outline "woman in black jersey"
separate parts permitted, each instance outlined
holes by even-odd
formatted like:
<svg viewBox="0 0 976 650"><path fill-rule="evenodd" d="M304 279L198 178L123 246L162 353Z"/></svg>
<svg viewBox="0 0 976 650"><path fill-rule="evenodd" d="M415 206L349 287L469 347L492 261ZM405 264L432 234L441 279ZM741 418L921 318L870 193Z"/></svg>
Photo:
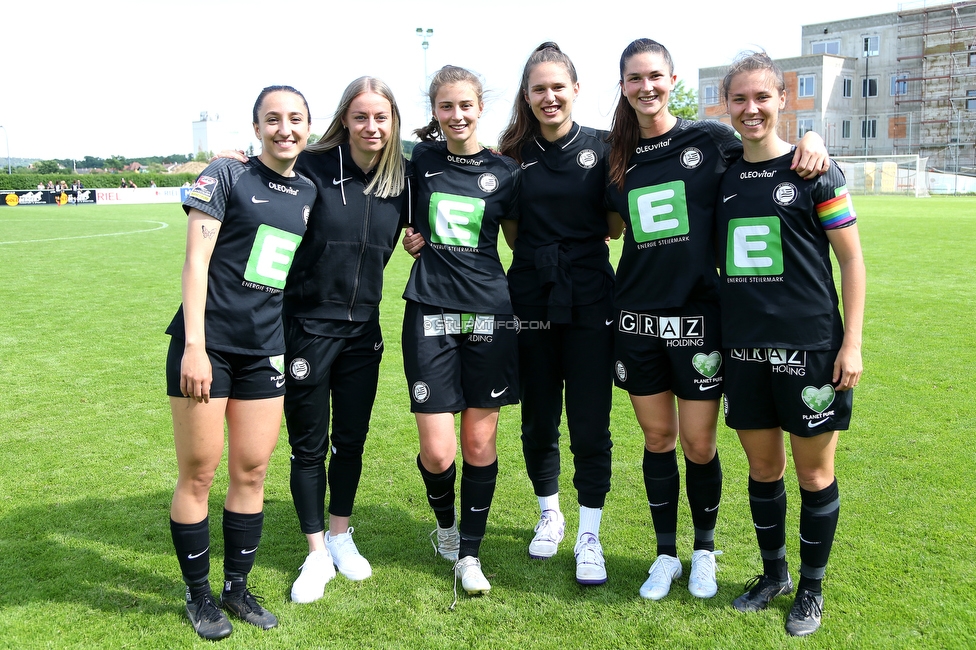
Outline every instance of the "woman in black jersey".
<svg viewBox="0 0 976 650"><path fill-rule="evenodd" d="M208 495L224 448L224 420L227 424L229 485L223 513L224 587L219 603L247 623L266 629L277 626L277 618L260 605L246 585L261 537L265 472L280 431L285 380L283 363L284 343L281 320L282 289L317 192L308 179L294 172L296 158L304 148L309 132L310 114L304 97L292 87L274 86L262 90L253 109L254 131L263 143L261 155L247 163L218 159L199 176L183 206L188 215L186 258L182 274L182 304L166 332L172 335L166 367L179 474L170 512L172 536L186 586L186 612L199 636L215 640L231 634L232 626L213 600L209 583Z"/></svg>
<svg viewBox="0 0 976 650"><path fill-rule="evenodd" d="M665 47L651 39L638 39L625 48L620 60L620 96L611 129L609 200L627 228L617 272L614 303L617 310L614 361L615 383L628 392L645 439L643 474L657 542L657 555L639 595L657 601L668 594L673 580L683 575L676 544L679 485L676 442L680 438L686 469L686 488L695 531L688 590L697 597L708 598L716 594L714 532L721 495L722 475L716 444L717 417L722 387L722 361L713 227L715 198L722 171L741 155L741 146L730 127L715 121L687 121L670 114L667 103L676 81L671 56ZM804 175L818 174L827 158L819 136L811 135L815 139L809 156L801 145L796 158Z"/></svg>
<svg viewBox="0 0 976 650"><path fill-rule="evenodd" d="M514 318L506 279L496 250L499 227L512 227L520 172L515 162L484 149L477 141L477 123L483 108L481 83L471 71L446 65L432 79L429 95L434 117L429 125L416 132L422 141L414 149L411 160L417 188L418 217L414 226L426 242L412 268L404 296L406 300L402 338L405 372L419 432L420 450L417 461L437 523L437 549L441 556L455 561L455 576L470 595L490 591L478 555L495 487L498 466L495 440L500 406L518 401L516 322ZM455 503L456 413L460 413L460 439L463 462L460 495L461 519L456 522Z"/></svg>
<svg viewBox="0 0 976 650"><path fill-rule="evenodd" d="M784 430L788 432L801 498L799 531L800 575L796 597L786 620L786 630L797 637L812 634L820 627L823 601L822 580L832 546L839 513L839 495L833 459L840 430L848 429L852 407L852 391L862 374L861 339L865 294L865 273L855 216L843 173L834 165L821 177L806 181L789 169L792 147L776 134L779 113L787 103L782 72L764 52L741 55L724 78L723 92L734 127L742 135L743 159L728 169L721 183L722 201L717 207L722 277L723 342L727 350L725 423L736 430L748 458L750 507L764 568L732 606L743 612L763 610L774 597L794 590L786 562L786 511ZM840 270L844 315L841 319L829 251L833 251Z"/></svg>
<svg viewBox="0 0 976 650"><path fill-rule="evenodd" d="M362 457L377 389L379 368L384 346L379 323L379 304L382 297L383 273L401 228L401 214L409 207L405 163L400 148L400 114L392 92L382 80L363 76L347 85L325 135L300 155L295 169L310 178L319 191L303 242L298 249L284 297L286 392L284 408L291 449L291 490L300 525L310 549L291 591L292 602L309 603L323 597L325 586L338 572L356 582L372 576L371 564L358 552L349 524L362 470ZM327 486L330 492L327 525L325 501Z"/></svg>
<svg viewBox="0 0 976 650"><path fill-rule="evenodd" d="M608 579L599 534L602 511L610 486L611 448L609 425L612 386L611 359L613 344L613 271L608 258L608 223L604 200L607 170L606 133L580 126L572 120L572 108L580 87L572 60L552 41L540 45L526 61L509 125L500 138L500 151L522 165L522 179L518 202L519 220L513 262L508 274L514 310L522 325L518 338L523 450L527 469L542 512L527 552L536 560L552 557L563 537L565 521L559 505L558 482L560 472L559 431L565 386L567 420L575 468L574 480L580 506L579 530L575 540L576 578L580 584L602 584Z"/></svg>

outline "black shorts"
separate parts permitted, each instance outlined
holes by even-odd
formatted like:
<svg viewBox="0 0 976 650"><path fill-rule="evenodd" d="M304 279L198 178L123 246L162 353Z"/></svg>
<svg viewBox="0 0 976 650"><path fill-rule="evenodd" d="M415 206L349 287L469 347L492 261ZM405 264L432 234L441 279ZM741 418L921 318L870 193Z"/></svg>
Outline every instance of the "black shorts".
<svg viewBox="0 0 976 650"><path fill-rule="evenodd" d="M494 408L517 403L519 395L517 334L518 322L512 314L464 314L407 301L404 314L402 341L404 369L410 395L412 412L430 413L459 412L467 408Z"/></svg>
<svg viewBox="0 0 976 650"><path fill-rule="evenodd" d="M780 428L796 436L809 437L836 430L847 430L851 419L853 391L836 392L831 382L834 362L838 351L800 351L777 349L726 349L726 390L724 408L726 425L737 430Z"/></svg>
<svg viewBox="0 0 976 650"><path fill-rule="evenodd" d="M719 307L717 303L699 303L652 313L621 310L618 312L614 338L614 381L617 386L636 396L654 395L669 390L683 400L711 400L720 398L723 390L723 364Z"/></svg>
<svg viewBox="0 0 976 650"><path fill-rule="evenodd" d="M227 398L245 400L263 399L284 396L285 390L284 355L268 356L244 355L206 349L212 368L212 380L210 394L211 398ZM184 340L172 336L167 356L166 366L167 395L174 397L184 397L180 389L181 367L185 344Z"/></svg>

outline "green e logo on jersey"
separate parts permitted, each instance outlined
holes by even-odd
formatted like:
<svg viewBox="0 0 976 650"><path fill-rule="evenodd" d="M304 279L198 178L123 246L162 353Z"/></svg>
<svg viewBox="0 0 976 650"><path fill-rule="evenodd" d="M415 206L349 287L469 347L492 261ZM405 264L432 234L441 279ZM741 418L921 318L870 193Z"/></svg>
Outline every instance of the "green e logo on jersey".
<svg viewBox="0 0 976 650"><path fill-rule="evenodd" d="M301 241L301 236L263 224L257 230L244 275L246 281L278 289L284 288L287 275L294 258L294 253Z"/></svg>
<svg viewBox="0 0 976 650"><path fill-rule="evenodd" d="M784 271L780 222L778 216L764 217L738 218L730 220L728 233L726 267L727 276L766 276L781 275Z"/></svg>
<svg viewBox="0 0 976 650"><path fill-rule="evenodd" d="M641 243L676 236L689 234L689 224L684 181L675 181L654 186L635 189L628 194L628 203L633 235L636 242Z"/></svg>
<svg viewBox="0 0 976 650"><path fill-rule="evenodd" d="M485 210L485 201L481 199L443 193L434 191L431 196L429 207L429 221L431 228L431 242L440 244L473 248L477 248Z"/></svg>

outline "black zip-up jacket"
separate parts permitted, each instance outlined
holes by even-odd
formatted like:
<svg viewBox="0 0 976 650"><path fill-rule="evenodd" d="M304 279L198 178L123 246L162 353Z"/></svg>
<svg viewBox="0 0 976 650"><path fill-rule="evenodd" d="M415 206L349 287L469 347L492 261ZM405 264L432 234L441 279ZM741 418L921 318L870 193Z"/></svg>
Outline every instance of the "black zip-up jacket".
<svg viewBox="0 0 976 650"><path fill-rule="evenodd" d="M283 313L292 317L359 322L365 322L378 317L378 307L382 297L384 269L399 238L399 234L410 206L408 184L400 195L384 199L362 193L374 176L365 174L353 162L348 145L344 144L322 153L301 152L295 169L312 180L319 192L310 214L305 235L297 250L284 291Z"/></svg>

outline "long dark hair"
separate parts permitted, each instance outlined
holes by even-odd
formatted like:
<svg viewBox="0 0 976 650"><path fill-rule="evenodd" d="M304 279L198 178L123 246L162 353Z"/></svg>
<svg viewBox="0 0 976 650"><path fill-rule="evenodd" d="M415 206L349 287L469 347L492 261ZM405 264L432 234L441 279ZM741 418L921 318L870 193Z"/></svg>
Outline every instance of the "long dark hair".
<svg viewBox="0 0 976 650"><path fill-rule="evenodd" d="M541 133L539 122L525 98L528 91L528 80L533 68L542 63L555 63L564 65L574 85L578 82L576 69L570 59L555 42L545 42L538 46L529 57L523 69L519 91L514 101L510 122L499 138L499 149L502 154L511 157L521 164L521 150L524 144Z"/></svg>
<svg viewBox="0 0 976 650"><path fill-rule="evenodd" d="M640 129L635 110L633 109L623 91L624 71L627 61L635 55L647 53L658 53L664 58L670 75L674 74L674 64L669 51L660 43L651 39L641 38L630 43L621 54L619 66L620 72L620 95L611 124L610 137L611 150L609 157L609 171L610 181L622 190L624 185L627 165L635 149L640 136Z"/></svg>
<svg viewBox="0 0 976 650"><path fill-rule="evenodd" d="M480 104L483 102L483 86L477 75L467 69L447 64L435 73L429 87L428 96L432 109L436 104L436 95L442 86L463 82L468 83L472 86ZM423 127L416 129L413 133L422 141L434 141L442 138L442 134L435 114L430 123Z"/></svg>

